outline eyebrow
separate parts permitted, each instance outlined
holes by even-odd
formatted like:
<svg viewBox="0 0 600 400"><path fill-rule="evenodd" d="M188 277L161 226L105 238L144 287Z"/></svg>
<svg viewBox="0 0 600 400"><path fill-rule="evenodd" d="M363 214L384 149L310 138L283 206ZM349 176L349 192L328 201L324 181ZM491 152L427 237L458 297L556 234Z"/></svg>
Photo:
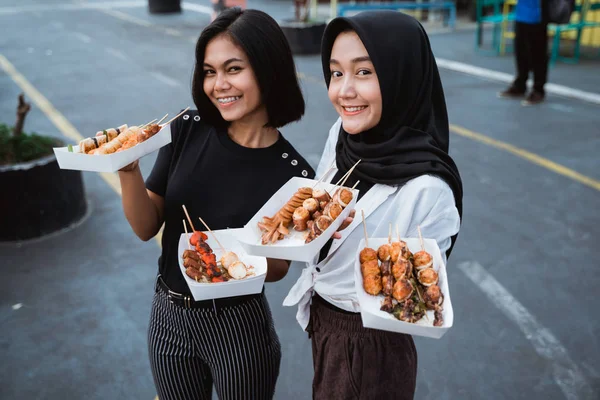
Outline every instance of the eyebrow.
<svg viewBox="0 0 600 400"><path fill-rule="evenodd" d="M371 62L371 60L369 56L360 56L362 57L357 57L351 60L352 63L369 62ZM340 62L334 59L330 59L330 64L340 64Z"/></svg>
<svg viewBox="0 0 600 400"><path fill-rule="evenodd" d="M231 58L227 60L226 60L223 65L226 66L230 64L230 63L237 62L243 62L243 60L238 58ZM211 65L205 62L203 65L205 67L212 67Z"/></svg>

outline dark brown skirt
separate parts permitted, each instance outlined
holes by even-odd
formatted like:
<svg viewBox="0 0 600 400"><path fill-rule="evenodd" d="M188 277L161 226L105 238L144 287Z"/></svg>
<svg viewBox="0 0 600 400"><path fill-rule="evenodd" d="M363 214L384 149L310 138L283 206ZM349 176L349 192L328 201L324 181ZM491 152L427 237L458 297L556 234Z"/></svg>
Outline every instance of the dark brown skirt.
<svg viewBox="0 0 600 400"><path fill-rule="evenodd" d="M417 364L417 353L412 337L404 334L364 328L359 313L349 313L334 306L317 295L312 300L310 325L308 330L311 337L314 369L313 398L318 400L373 399L381 400L392 399L396 400L413 399L416 386Z"/></svg>

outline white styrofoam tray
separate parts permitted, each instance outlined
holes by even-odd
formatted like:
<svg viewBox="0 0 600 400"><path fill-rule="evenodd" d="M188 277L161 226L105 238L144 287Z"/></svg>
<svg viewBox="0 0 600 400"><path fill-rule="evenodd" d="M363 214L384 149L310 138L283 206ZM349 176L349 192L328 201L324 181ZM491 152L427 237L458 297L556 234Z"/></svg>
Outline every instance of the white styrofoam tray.
<svg viewBox="0 0 600 400"><path fill-rule="evenodd" d="M361 311L361 315L364 327L439 339L452 327L454 318L449 289L446 269L442 259L440 250L435 239L424 239L424 246L426 251L433 256L433 268L438 272L439 280L438 284L444 296L442 316L443 316L443 325L439 327L433 326L434 316L434 311L427 311L427 318L424 317L416 323L411 323L399 320L389 313L380 310L384 295L372 296L364 291L359 254L365 246L365 240L362 239L357 250L355 264L355 286ZM402 238L407 244L411 252L415 253L421 250L419 238ZM388 238L369 238L368 243L370 248L377 250L379 246L388 243Z"/></svg>
<svg viewBox="0 0 600 400"><path fill-rule="evenodd" d="M246 266L253 265L255 275L239 280L230 280L226 282L212 283L199 283L189 277L185 272L186 268L183 265L183 252L188 249L188 238L185 233L181 234L178 249L178 256L180 269L196 302L197 301L261 293L266 276L267 268L267 262L266 258L253 256L247 254L235 238L236 233L242 230L240 229L213 230L219 242L225 247L225 250L221 249L210 232L204 232L208 237L207 242L212 249L218 261L225 251L233 251Z"/></svg>
<svg viewBox="0 0 600 400"><path fill-rule="evenodd" d="M67 147L54 148L54 152L56 156L60 169L101 172L115 172L129 164L157 150L171 142L171 137L170 124L161 129L158 133L143 142L123 151L104 155L92 155L80 153L78 144L73 145L73 152L69 152Z"/></svg>
<svg viewBox="0 0 600 400"><path fill-rule="evenodd" d="M355 206L359 191L354 188L352 201L323 233L310 243L305 244L304 232L297 232L291 227L289 228L290 234L283 239L276 242L263 245L261 241L262 233L257 224L262 221L264 216L272 217L277 212L289 201L300 187L313 187L318 182L315 180L297 177L293 177L272 196L269 200L251 219L237 236L237 238L248 254L286 260L307 262L313 259L336 231ZM328 191L331 197L339 186L322 182L316 187Z"/></svg>

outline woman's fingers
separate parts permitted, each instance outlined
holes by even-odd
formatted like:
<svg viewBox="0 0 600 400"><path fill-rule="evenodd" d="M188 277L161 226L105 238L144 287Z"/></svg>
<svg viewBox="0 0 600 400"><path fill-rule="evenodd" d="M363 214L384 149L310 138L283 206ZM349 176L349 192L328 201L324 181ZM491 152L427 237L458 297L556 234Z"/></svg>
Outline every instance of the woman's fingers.
<svg viewBox="0 0 600 400"><path fill-rule="evenodd" d="M333 234L333 238L336 239L341 239L342 236L339 232L343 230L349 226L353 221L355 214L355 210L352 210L347 218L346 218L338 229L338 231Z"/></svg>
<svg viewBox="0 0 600 400"><path fill-rule="evenodd" d="M345 219L338 230L339 231L343 230L351 224L354 218L355 214L355 210L351 210L348 217L346 218Z"/></svg>

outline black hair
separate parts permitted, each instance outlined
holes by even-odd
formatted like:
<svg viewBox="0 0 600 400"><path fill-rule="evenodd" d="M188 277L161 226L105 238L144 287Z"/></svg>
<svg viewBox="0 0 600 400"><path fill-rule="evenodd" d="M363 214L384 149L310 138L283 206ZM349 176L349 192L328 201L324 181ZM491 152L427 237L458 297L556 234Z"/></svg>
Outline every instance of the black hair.
<svg viewBox="0 0 600 400"><path fill-rule="evenodd" d="M268 116L267 127L279 128L291 122L301 119L305 111L305 103L296 74L295 64L289 44L283 32L275 20L267 14L259 10L232 8L223 12L209 25L202 31L196 46L196 62L193 75L192 96L201 118L211 124L218 126L227 126L228 122L223 119L219 111L205 93L203 87L204 73L203 66L206 47L211 40L222 34L228 35L246 54L256 77L261 96L262 103L265 104Z"/></svg>

